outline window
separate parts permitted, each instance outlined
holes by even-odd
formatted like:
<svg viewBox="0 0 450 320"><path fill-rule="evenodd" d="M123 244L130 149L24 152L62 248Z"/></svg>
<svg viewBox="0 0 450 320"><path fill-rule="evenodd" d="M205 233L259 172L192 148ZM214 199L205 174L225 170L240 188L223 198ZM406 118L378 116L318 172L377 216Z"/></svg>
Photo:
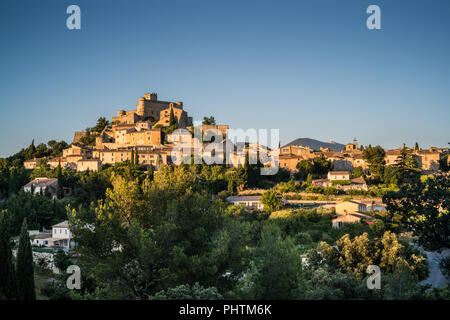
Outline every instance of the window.
<svg viewBox="0 0 450 320"><path fill-rule="evenodd" d="M54 234L58 233L57 232L57 229L54 229Z"/></svg>
<svg viewBox="0 0 450 320"><path fill-rule="evenodd" d="M67 229L65 229L65 234L67 234Z"/></svg>

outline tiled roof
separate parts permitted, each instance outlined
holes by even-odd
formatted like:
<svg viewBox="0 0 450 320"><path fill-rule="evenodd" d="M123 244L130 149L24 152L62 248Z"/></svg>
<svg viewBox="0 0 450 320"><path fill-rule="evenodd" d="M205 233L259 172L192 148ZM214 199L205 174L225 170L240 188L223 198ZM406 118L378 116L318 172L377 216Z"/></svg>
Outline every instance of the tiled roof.
<svg viewBox="0 0 450 320"><path fill-rule="evenodd" d="M55 178L36 178L24 186L24 188L38 187L42 188L43 187L47 187L51 185L56 182L57 182L57 179Z"/></svg>
<svg viewBox="0 0 450 320"><path fill-rule="evenodd" d="M351 179L352 184L353 183L360 184L366 184L366 182L364 178L363 177L359 177L357 178Z"/></svg>
<svg viewBox="0 0 450 320"><path fill-rule="evenodd" d="M227 198L227 201L231 202L244 201L259 201L261 197L261 196L257 195L259 196L232 196Z"/></svg>
<svg viewBox="0 0 450 320"><path fill-rule="evenodd" d="M68 220L64 220L66 221L63 221L59 223L52 226L52 227L61 228L68 228L69 226Z"/></svg>
<svg viewBox="0 0 450 320"><path fill-rule="evenodd" d="M350 174L349 171L330 171L329 174L332 175L348 175Z"/></svg>

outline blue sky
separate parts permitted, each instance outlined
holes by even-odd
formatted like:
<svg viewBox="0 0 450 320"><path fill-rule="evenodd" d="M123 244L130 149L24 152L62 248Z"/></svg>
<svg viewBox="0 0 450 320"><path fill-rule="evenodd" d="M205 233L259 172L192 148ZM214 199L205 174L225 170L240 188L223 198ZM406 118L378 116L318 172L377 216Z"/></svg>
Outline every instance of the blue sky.
<svg viewBox="0 0 450 320"><path fill-rule="evenodd" d="M1 0L0 8L0 157L9 155L29 145L33 138L37 143L63 139L70 142L74 132L93 125L99 116L112 117L118 109L134 109L138 99L146 92L157 92L161 100L182 100L188 113L198 120L212 114L220 124L228 124L234 128L279 128L282 145L300 136L348 143L356 136L361 144L379 144L388 148L414 144L417 140L422 147L435 146L445 147L450 140L450 1L308 0L303 1L221 0L200 1L170 0L151 1L61 0L31 1ZM74 32L66 28L66 8L73 3L81 7L82 29ZM380 5L382 30L367 30L366 25L366 8L372 4Z"/></svg>

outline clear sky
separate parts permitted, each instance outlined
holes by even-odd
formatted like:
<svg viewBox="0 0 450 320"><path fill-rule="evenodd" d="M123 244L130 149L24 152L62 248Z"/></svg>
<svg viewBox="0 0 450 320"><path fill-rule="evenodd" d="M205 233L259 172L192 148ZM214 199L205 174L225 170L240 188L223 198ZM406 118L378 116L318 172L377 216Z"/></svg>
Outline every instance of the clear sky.
<svg viewBox="0 0 450 320"><path fill-rule="evenodd" d="M160 100L181 100L194 121L213 114L219 124L228 124L234 128L279 128L282 145L298 137L308 137L326 141L349 142L356 136L361 144L379 144L387 148L402 146L403 142L411 146L417 141L421 147L436 146L446 147L450 139L450 0L328 0L263 1L259 0L191 0L126 1L78 0L1 0L0 9L0 157L9 155L29 145L33 138L37 143L63 139L71 143L74 131L94 125L98 117L105 116L110 119L118 109L134 109L138 99L146 92L157 92ZM71 31L66 28L66 7L75 3L81 7L81 30ZM366 7L375 3L381 7L381 30L368 30L366 26Z"/></svg>

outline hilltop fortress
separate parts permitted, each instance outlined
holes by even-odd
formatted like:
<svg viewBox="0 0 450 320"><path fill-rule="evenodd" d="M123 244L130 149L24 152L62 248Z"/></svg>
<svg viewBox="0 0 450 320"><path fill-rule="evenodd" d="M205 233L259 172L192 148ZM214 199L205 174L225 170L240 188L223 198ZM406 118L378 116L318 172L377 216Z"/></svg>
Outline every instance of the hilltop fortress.
<svg viewBox="0 0 450 320"><path fill-rule="evenodd" d="M191 135L194 131L192 119L183 108L183 102L159 101L156 93L147 93L142 97L140 97L135 110L119 110L110 123L100 132L90 133L89 131L75 132L73 142L70 148L63 150L63 156L47 160L48 165L53 168L59 165L78 171L92 170L97 171L101 165L108 164L112 165L121 162L128 161L145 166L154 168L171 163L171 152L179 144L187 139L191 140ZM227 135L228 125L201 125L202 132L213 130L219 133L225 141ZM34 159L24 162L26 169L35 169L38 159Z"/></svg>
<svg viewBox="0 0 450 320"><path fill-rule="evenodd" d="M183 102L175 102L159 101L156 93L146 93L144 97L140 97L137 106L136 110L132 110L128 111L120 110L117 112L117 116L113 117L112 120L113 124L127 125L134 124L140 121L151 121L155 127L160 126L168 126L169 124L171 110L172 110L177 122L179 128L184 128L188 126L192 126L192 117L188 117L186 112L183 109Z"/></svg>

